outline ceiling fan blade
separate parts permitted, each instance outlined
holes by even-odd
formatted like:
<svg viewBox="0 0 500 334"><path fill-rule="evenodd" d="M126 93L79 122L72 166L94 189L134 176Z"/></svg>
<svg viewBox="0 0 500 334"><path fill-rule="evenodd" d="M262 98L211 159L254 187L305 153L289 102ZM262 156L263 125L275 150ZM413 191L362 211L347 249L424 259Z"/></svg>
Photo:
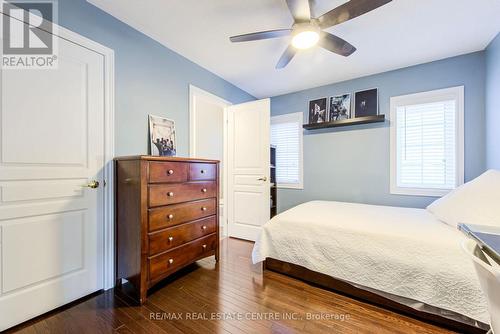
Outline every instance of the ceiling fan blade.
<svg viewBox="0 0 500 334"><path fill-rule="evenodd" d="M321 32L321 37L318 43L321 47L327 50L346 57L349 56L356 51L355 47L343 39L329 33Z"/></svg>
<svg viewBox="0 0 500 334"><path fill-rule="evenodd" d="M322 29L324 29L341 23L347 21L371 11L392 1L393 0L352 0L326 13L318 18L319 24Z"/></svg>
<svg viewBox="0 0 500 334"><path fill-rule="evenodd" d="M296 23L305 22L309 22L311 18L311 9L310 5L309 0L286 0L287 5Z"/></svg>
<svg viewBox="0 0 500 334"><path fill-rule="evenodd" d="M281 69L287 66L287 65L292 59L295 55L297 51L292 45L289 45L280 58L278 62L275 67L277 69Z"/></svg>
<svg viewBox="0 0 500 334"><path fill-rule="evenodd" d="M272 30L246 34L234 36L230 37L230 41L234 43L235 42L242 42L258 40L276 38L290 35L290 34L292 30L290 29L280 29L278 30Z"/></svg>

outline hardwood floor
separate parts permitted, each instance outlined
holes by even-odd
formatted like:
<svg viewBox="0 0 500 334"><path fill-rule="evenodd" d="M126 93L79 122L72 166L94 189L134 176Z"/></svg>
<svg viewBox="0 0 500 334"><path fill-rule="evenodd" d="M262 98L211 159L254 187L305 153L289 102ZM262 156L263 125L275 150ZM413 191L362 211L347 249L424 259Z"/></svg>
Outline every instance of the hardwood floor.
<svg viewBox="0 0 500 334"><path fill-rule="evenodd" d="M108 291L55 311L12 329L11 333L196 333L403 333L453 333L447 330L321 289L276 273L268 272L263 276L260 267L251 265L251 243L235 239L224 239L221 244L221 261L216 265L213 257L202 260L152 290L144 306L137 306L121 291ZM212 317L225 317L225 320L208 319Z"/></svg>

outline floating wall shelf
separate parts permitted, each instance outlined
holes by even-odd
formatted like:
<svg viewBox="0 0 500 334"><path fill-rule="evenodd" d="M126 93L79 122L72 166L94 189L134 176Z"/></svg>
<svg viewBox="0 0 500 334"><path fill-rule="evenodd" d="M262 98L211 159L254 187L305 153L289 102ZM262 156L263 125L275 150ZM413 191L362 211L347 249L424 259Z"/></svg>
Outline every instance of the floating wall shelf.
<svg viewBox="0 0 500 334"><path fill-rule="evenodd" d="M328 128L347 126L363 124L385 122L385 115L377 115L375 116L369 116L353 118L342 120L330 122L321 123L313 124L303 124L303 128L307 130L312 130Z"/></svg>

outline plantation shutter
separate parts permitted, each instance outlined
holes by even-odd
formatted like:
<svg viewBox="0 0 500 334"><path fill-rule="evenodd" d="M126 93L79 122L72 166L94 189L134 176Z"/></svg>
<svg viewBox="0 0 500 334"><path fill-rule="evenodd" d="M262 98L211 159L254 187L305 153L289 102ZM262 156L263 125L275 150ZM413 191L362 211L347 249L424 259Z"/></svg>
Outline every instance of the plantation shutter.
<svg viewBox="0 0 500 334"><path fill-rule="evenodd" d="M397 111L397 187L403 187L435 189L454 189L457 183L456 134L457 129L456 124L457 107L455 99L446 101L404 106L398 106Z"/></svg>
<svg viewBox="0 0 500 334"><path fill-rule="evenodd" d="M271 124L271 144L276 146L276 179L278 186L301 186L302 180L302 113L290 114L272 117Z"/></svg>

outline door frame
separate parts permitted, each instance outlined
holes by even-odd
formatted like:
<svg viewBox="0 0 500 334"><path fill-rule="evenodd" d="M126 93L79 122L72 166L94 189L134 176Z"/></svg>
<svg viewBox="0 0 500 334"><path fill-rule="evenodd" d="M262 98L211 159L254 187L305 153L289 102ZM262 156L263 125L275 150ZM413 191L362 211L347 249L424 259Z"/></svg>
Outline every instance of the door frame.
<svg viewBox="0 0 500 334"><path fill-rule="evenodd" d="M189 156L192 158L196 158L196 148L195 144L196 136L195 126L196 116L196 97L201 96L209 100L223 109L223 154L224 168L221 176L223 184L223 190L224 198L220 198L219 211L222 203L223 228L223 232L220 236L221 238L229 236L228 233L228 216L227 218L228 208L227 194L228 186L227 160L228 138L228 107L232 105L232 103L216 95L190 84L189 87Z"/></svg>
<svg viewBox="0 0 500 334"><path fill-rule="evenodd" d="M104 62L104 151L102 177L103 177L103 225L99 232L98 238L102 243L102 249L97 250L102 254L102 268L99 268L101 272L103 285L99 288L106 290L114 287L115 281L115 246L114 223L114 161L115 147L114 132L115 126L114 122L115 116L115 91L114 50L59 25L53 22L54 31L48 33L95 52L103 56ZM9 16L5 13L0 8L0 15ZM29 23L23 20L18 20L25 24ZM29 12L29 18L35 15Z"/></svg>

